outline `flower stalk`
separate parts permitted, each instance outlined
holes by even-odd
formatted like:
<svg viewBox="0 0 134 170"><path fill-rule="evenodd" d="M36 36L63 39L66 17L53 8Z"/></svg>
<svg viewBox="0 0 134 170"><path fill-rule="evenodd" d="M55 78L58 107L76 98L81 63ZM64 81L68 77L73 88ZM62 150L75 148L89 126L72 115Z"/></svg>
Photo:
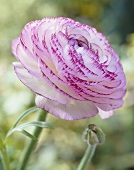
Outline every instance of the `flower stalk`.
<svg viewBox="0 0 134 170"><path fill-rule="evenodd" d="M31 140L25 149L20 162L18 167L17 170L25 170L25 169L27 165L31 155L35 148L37 144L37 140ZM44 121L46 120L47 112L43 110L40 110L39 117L38 116L38 121ZM34 136L38 139L41 133L42 129L41 127L35 127L35 129L33 135Z"/></svg>
<svg viewBox="0 0 134 170"><path fill-rule="evenodd" d="M98 144L93 144L95 145L88 145L88 147L79 165L77 170L87 170L89 164L95 152L97 145Z"/></svg>
<svg viewBox="0 0 134 170"><path fill-rule="evenodd" d="M1 132L0 134L0 149L2 156L2 160L4 168L4 170L10 170L9 158L7 152L5 143L2 137Z"/></svg>

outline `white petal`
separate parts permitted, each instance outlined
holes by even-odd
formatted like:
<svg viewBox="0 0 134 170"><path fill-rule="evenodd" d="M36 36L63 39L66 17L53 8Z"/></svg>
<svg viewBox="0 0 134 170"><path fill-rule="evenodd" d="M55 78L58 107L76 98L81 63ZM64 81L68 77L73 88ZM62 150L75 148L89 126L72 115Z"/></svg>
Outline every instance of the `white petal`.
<svg viewBox="0 0 134 170"><path fill-rule="evenodd" d="M20 41L20 38L19 37L15 39L12 41L12 52L17 59L18 59L16 52L17 54L17 47Z"/></svg>
<svg viewBox="0 0 134 170"><path fill-rule="evenodd" d="M39 21L37 20L33 22L31 22L25 25L24 30L23 28L22 32L20 36L21 40L28 49L32 52L33 45L32 38L33 32L33 28L34 28L38 25Z"/></svg>
<svg viewBox="0 0 134 170"><path fill-rule="evenodd" d="M115 111L113 110L108 111L104 111L100 109L99 108L99 113L98 113L102 119L106 119L114 115L115 113Z"/></svg>
<svg viewBox="0 0 134 170"><path fill-rule="evenodd" d="M36 70L37 68L37 62L34 57L32 53L26 48L21 44L20 43L17 47L16 52L17 55L22 64L26 66L28 68L32 68L30 69Z"/></svg>
<svg viewBox="0 0 134 170"><path fill-rule="evenodd" d="M18 77L22 82L24 84L28 87L34 92L37 94L39 94L52 100L58 101L58 102L63 104L67 103L68 99L67 97L66 97L62 94L57 92L54 87L53 87L46 81L41 77L40 76L38 80L37 78L31 76L26 69L25 70L21 63L16 63L18 62L14 63L13 63L15 71Z"/></svg>
<svg viewBox="0 0 134 170"><path fill-rule="evenodd" d="M31 75L38 77L39 75L38 63L35 59L32 53L20 43L19 43L16 49L16 54L18 58L23 65L28 71Z"/></svg>
<svg viewBox="0 0 134 170"><path fill-rule="evenodd" d="M47 111L57 117L62 118L60 119L71 120L75 120L87 118L95 116L98 112L98 110L96 106L91 102L84 101L72 100L70 99L68 103L66 104L61 104L55 101L51 100L48 99L38 95L36 98L36 104L38 107L43 109Z"/></svg>

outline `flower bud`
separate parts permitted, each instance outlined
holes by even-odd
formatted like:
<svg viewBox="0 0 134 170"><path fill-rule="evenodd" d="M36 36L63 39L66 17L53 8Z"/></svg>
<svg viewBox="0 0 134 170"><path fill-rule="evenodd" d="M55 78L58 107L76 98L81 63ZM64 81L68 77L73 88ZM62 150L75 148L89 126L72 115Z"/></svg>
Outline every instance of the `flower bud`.
<svg viewBox="0 0 134 170"><path fill-rule="evenodd" d="M105 139L105 135L101 129L95 125L93 124L89 124L88 126L83 133L83 137L82 135L84 141L87 142L88 146L89 144L93 145L96 144L100 144L104 143Z"/></svg>

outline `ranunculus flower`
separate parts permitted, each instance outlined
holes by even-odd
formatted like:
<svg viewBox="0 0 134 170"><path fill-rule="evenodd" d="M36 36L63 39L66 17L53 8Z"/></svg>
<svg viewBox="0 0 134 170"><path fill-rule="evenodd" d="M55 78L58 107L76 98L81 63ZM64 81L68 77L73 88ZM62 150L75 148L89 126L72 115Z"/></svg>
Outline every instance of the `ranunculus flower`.
<svg viewBox="0 0 134 170"><path fill-rule="evenodd" d="M99 113L102 118L106 118L113 115L113 110L122 106L123 102L122 98L124 97L126 89L126 81L122 66L119 60L119 57L115 50L114 51L103 34L99 32L94 28L80 23L71 19L59 17L60 18L47 18L31 22L26 25L17 39L13 40L12 45L12 52L19 61L14 63L13 63L15 71L19 79L30 89L37 94L36 99L36 105L54 115L63 119L72 120L86 118L94 116Z"/></svg>

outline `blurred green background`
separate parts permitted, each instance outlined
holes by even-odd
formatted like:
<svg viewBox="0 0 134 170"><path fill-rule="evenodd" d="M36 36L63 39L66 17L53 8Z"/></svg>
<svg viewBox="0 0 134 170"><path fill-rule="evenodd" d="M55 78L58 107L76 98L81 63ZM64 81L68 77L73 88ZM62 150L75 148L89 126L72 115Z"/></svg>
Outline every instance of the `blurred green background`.
<svg viewBox="0 0 134 170"><path fill-rule="evenodd" d="M127 93L124 100L124 104L122 108L117 110L117 114L114 116L106 120L101 120L100 116L95 116L94 118L76 121L69 121L61 120L49 114L47 121L54 125L56 129L50 130L43 130L41 138L29 164L28 170L75 170L83 155L87 146L83 141L81 137L82 132L89 123L93 123L102 128L106 135L106 142L97 148L96 152L89 169L92 170L134 170L134 89L134 0L55 0L0 0L0 129L4 136L22 112L29 108L34 106L34 94L18 80L13 70L12 62L16 60L11 53L11 41L18 36L25 24L31 21L47 17L55 17L60 16L69 17L97 28L99 30L109 39L109 41L119 54L122 62L127 79ZM8 152L10 156L12 170L15 170L19 159L25 144L29 139L21 134L16 132L8 139ZM35 120L37 115L35 112L24 121ZM0 163L0 170L3 170L1 162ZM29 131L34 130L30 128Z"/></svg>

